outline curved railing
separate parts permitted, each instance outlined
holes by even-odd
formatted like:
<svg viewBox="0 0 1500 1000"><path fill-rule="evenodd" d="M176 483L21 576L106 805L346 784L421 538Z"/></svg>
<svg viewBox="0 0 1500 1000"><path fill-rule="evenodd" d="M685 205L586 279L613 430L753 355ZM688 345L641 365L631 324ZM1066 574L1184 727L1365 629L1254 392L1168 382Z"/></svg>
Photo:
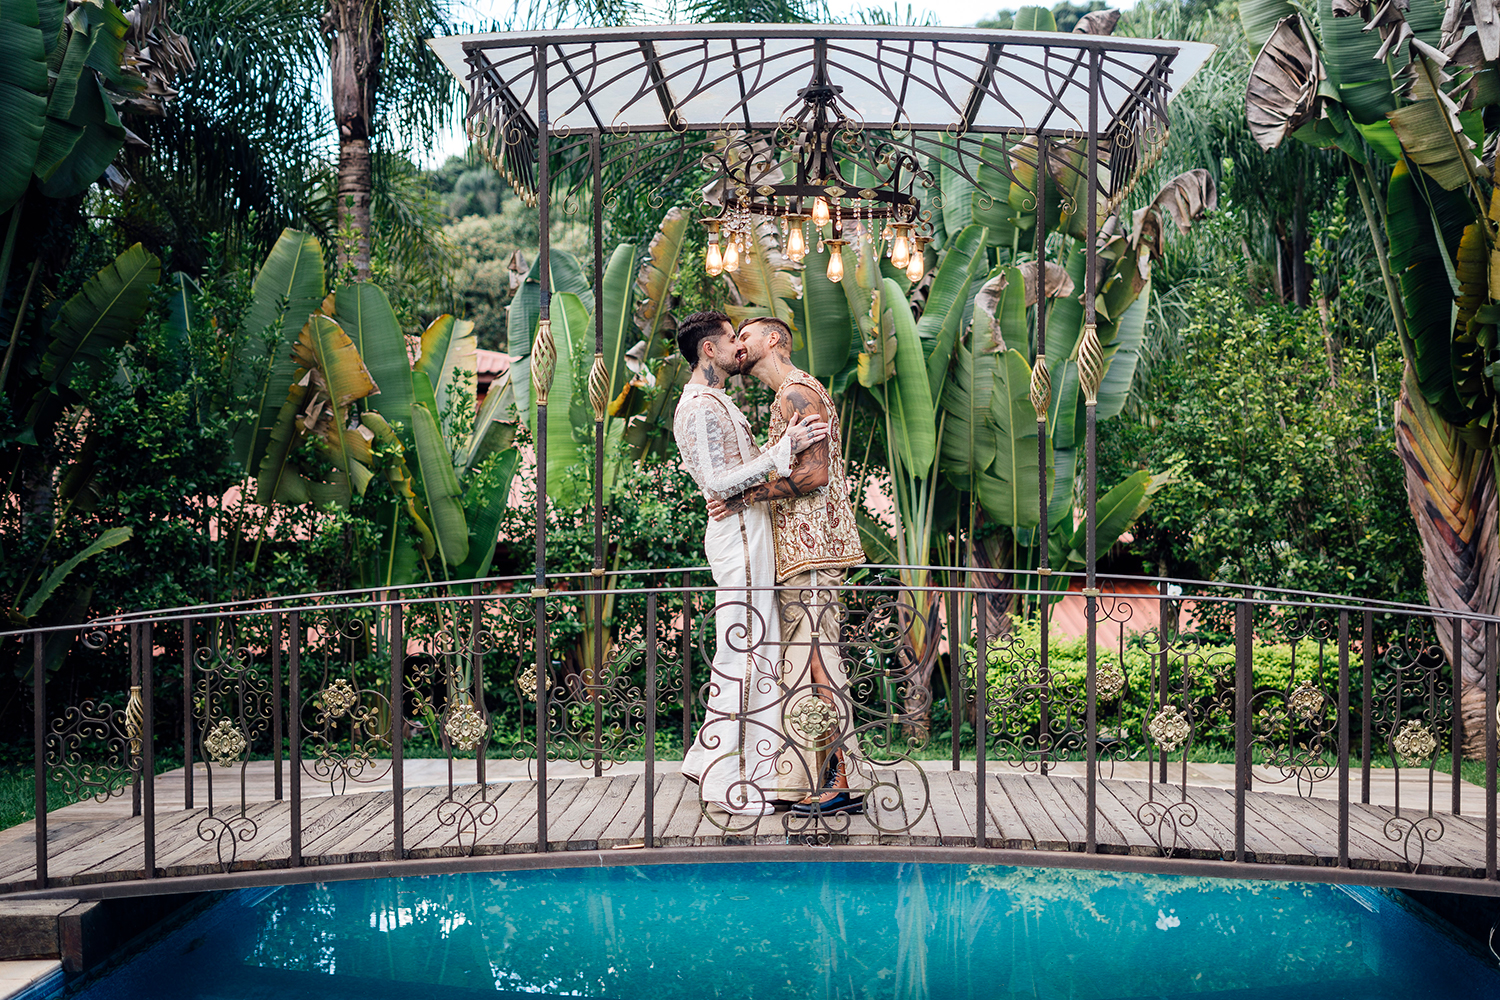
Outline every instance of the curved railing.
<svg viewBox="0 0 1500 1000"><path fill-rule="evenodd" d="M1067 599L1081 605L1077 635L1035 612L1061 594L1066 574L1005 573L935 568L920 589L901 584L901 567L866 567L841 589L783 590L718 606L703 567L613 574L559 574L537 589L530 578L314 594L122 615L74 626L0 634L12 654L33 662L37 837L0 846L0 889L55 890L132 883L132 891L163 891L316 869L320 879L455 857L477 866L532 853L754 845L970 848L994 859L1137 866L1446 886L1496 894L1496 619L1403 604L1201 582L1122 577ZM805 805L757 816L754 803L807 800L841 768L862 812ZM681 779L683 749L707 725L709 748L696 759L703 787L743 808L726 813ZM70 822L57 797L129 804L128 817ZM766 630L771 599L789 636L800 617L811 635L785 646ZM164 762L188 761L168 802L151 780Z"/></svg>

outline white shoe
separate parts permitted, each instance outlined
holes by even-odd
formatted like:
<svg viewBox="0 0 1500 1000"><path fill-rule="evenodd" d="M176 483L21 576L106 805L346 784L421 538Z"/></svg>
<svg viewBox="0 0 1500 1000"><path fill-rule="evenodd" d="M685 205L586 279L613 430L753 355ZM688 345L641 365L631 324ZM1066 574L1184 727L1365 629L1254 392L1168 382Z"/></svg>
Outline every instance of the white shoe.
<svg viewBox="0 0 1500 1000"><path fill-rule="evenodd" d="M746 801L741 804L733 804L726 802L711 800L707 800L708 804L716 807L733 815L762 817L772 814L775 810L774 804L766 800L754 801Z"/></svg>

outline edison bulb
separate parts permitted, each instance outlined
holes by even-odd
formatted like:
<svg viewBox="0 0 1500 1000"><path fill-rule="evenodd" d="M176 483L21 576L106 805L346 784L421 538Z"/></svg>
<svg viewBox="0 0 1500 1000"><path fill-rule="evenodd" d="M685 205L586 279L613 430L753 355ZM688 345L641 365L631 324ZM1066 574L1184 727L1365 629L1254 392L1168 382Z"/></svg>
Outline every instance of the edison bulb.
<svg viewBox="0 0 1500 1000"><path fill-rule="evenodd" d="M740 262L739 254L737 246L734 241L730 241L723 252L723 269L733 273L738 271Z"/></svg>
<svg viewBox="0 0 1500 1000"><path fill-rule="evenodd" d="M827 277L830 282L838 283L842 281L845 272L841 249L836 247L831 249L831 254L827 268Z"/></svg>
<svg viewBox="0 0 1500 1000"><path fill-rule="evenodd" d="M789 228L787 243L787 255L794 261L801 261L806 254L807 250L803 229L800 220Z"/></svg>
<svg viewBox="0 0 1500 1000"><path fill-rule="evenodd" d="M899 269L907 266L910 260L910 247L904 227L898 227L892 240L890 254L890 259L893 266Z"/></svg>
<svg viewBox="0 0 1500 1000"><path fill-rule="evenodd" d="M924 258L921 253L913 253L906 271L907 278L913 283L920 281L925 271Z"/></svg>
<svg viewBox="0 0 1500 1000"><path fill-rule="evenodd" d="M822 197L818 197L815 201L812 212L812 219L814 224L820 228L828 223L830 218L830 212L827 200Z"/></svg>
<svg viewBox="0 0 1500 1000"><path fill-rule="evenodd" d="M724 269L725 265L719 244L716 241L708 244L706 255L705 270L710 276L718 276Z"/></svg>

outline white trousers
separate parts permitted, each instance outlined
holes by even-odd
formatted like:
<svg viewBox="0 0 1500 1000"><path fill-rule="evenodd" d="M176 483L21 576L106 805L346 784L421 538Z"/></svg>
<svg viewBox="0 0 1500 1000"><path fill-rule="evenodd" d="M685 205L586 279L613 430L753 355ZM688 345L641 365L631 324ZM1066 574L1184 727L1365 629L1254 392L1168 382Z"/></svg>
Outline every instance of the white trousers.
<svg viewBox="0 0 1500 1000"><path fill-rule="evenodd" d="M717 586L715 616L716 643L708 682L705 718L683 760L682 774L699 779L702 799L741 806L766 801L775 787L773 764L783 742L778 726L780 628L774 592L775 574L770 521L766 505L760 504L722 521L709 521L704 548Z"/></svg>

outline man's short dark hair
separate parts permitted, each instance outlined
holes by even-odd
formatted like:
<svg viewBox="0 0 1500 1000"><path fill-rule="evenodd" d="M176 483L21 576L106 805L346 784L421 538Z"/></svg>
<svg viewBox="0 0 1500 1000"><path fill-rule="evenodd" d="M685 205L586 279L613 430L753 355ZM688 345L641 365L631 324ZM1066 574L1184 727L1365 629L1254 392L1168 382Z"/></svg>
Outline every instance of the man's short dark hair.
<svg viewBox="0 0 1500 1000"><path fill-rule="evenodd" d="M751 317L742 323L739 328L742 331L749 326L759 324L767 325L778 332L778 352L785 354L790 353L792 346L792 332L790 326L779 318L772 316Z"/></svg>
<svg viewBox="0 0 1500 1000"><path fill-rule="evenodd" d="M703 311L692 314L680 322L676 335L678 347L685 359L695 368L699 362L699 346L702 341L723 334L726 324L732 329L732 322L726 314L716 311Z"/></svg>

